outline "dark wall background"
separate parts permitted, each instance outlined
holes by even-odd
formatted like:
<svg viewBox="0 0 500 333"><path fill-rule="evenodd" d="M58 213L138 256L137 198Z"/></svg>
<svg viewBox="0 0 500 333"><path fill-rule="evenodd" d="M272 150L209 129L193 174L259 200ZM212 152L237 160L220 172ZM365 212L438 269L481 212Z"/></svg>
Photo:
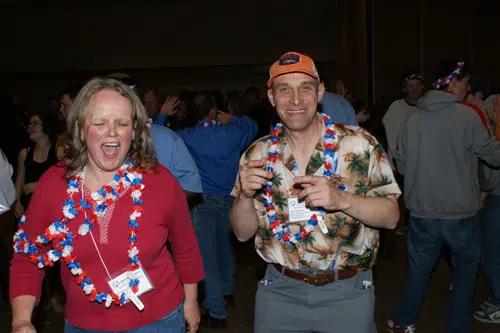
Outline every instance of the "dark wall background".
<svg viewBox="0 0 500 333"><path fill-rule="evenodd" d="M464 56L471 61L474 71L487 74L496 82L500 76L499 25L496 20L500 9L500 1L474 0L403 0L338 0L286 1L176 0L166 1L144 0L138 6L137 1L93 0L79 1L46 0L42 6L39 1L9 0L19 5L0 6L0 70L3 74L0 88L19 83L39 93L53 91L69 80L85 80L91 76L120 71L133 75L138 81L165 86L171 90L219 87L226 89L240 88L252 84L264 89L269 65L285 51L294 50L308 53L316 60L321 74L330 78L330 89L335 90L335 79L342 79L356 96L382 109L401 94L400 87L403 74L414 67L427 77L427 87L431 86L434 67L439 59L455 54ZM18 3L32 3L28 7Z"/></svg>
<svg viewBox="0 0 500 333"><path fill-rule="evenodd" d="M309 53L318 61L331 61L335 59L337 35L334 23L336 16L336 1L267 1L263 0L245 1L216 0L204 1L186 0L160 3L147 1L142 4L107 5L102 1L103 5L74 5L42 7L7 7L0 13L0 39L3 43L0 66L0 70L11 72L38 72L139 68L266 64L288 50L301 50Z"/></svg>
<svg viewBox="0 0 500 333"><path fill-rule="evenodd" d="M500 42L500 26L497 22L500 9L500 1L474 0L437 1L425 0L409 1L387 0L375 0L374 22L375 42L375 102L379 104L385 104L390 102L398 96L404 73L412 68L422 71L426 78L426 88L431 88L435 66L440 59L455 55L462 56L471 64L473 73L482 73L488 75L494 83L499 84L500 70L498 63L500 56L500 50L498 46Z"/></svg>

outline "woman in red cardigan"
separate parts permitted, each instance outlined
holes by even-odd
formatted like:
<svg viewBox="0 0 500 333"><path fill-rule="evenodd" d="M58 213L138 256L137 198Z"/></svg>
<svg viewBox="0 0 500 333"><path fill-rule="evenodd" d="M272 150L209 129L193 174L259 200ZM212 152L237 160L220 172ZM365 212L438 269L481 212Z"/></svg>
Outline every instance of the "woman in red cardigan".
<svg viewBox="0 0 500 333"><path fill-rule="evenodd" d="M12 331L16 333L34 333L35 329L31 323L32 312L39 299L44 267L50 266L57 260L62 260L61 278L67 294L65 333L104 332L108 331L142 333L165 332L196 332L199 324L199 311L197 301L197 283L204 278L203 265L184 194L179 184L169 171L157 163L148 126L147 114L137 95L125 85L113 79L93 79L84 86L74 101L68 122L71 149L65 162L48 170L40 179L26 214L21 220L19 230L15 236L15 255L11 266L10 293L13 314ZM166 248L166 241L170 241L172 256Z"/></svg>

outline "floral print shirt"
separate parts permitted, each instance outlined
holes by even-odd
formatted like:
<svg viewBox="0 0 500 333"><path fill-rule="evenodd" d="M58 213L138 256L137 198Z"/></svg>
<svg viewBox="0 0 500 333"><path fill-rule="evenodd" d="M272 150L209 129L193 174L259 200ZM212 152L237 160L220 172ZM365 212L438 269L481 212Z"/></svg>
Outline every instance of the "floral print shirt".
<svg viewBox="0 0 500 333"><path fill-rule="evenodd" d="M329 269L362 271L370 268L374 265L379 245L379 231L369 227L342 212L329 212L323 217L329 232L323 233L319 226L296 244L288 245L274 237L266 213L262 190L254 196L254 203L260 223L259 229L255 236L255 249L266 262L280 264L290 269L328 270ZM368 196L381 197L391 195L398 197L401 192L396 182L386 154L377 140L365 130L357 126L335 124L335 129L339 142L337 153L339 162L336 174L331 180L345 185L347 191L360 196ZM290 147L287 143L285 131L283 131L284 137L279 148L279 158L275 165L275 175L273 181L273 200L279 220L287 222L293 234L306 224L307 220L290 223L288 215L288 198L298 196L300 189L294 186L294 171L295 160ZM255 141L244 153L240 161L240 169L247 161L267 158L271 142L270 135ZM306 175L322 176L324 170L323 159L324 125L323 132L311 156L306 171ZM239 195L239 178L237 178L231 195L235 197Z"/></svg>

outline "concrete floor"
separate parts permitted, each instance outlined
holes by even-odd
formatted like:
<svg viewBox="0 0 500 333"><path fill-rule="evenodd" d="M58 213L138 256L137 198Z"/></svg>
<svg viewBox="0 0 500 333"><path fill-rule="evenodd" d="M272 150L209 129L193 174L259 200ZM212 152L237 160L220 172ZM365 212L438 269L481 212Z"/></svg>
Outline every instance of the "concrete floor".
<svg viewBox="0 0 500 333"><path fill-rule="evenodd" d="M384 232L383 245L375 271L376 299L376 321L379 332L387 332L386 321L393 306L400 300L406 275L404 252L404 237L388 232ZM229 328L224 332L252 333L254 296L258 281L262 277L265 266L253 249L252 242L235 244L238 264L237 271L237 290L235 307L229 310L228 324ZM444 320L450 294L449 289L451 278L450 270L443 261L439 266L436 275L430 279L426 298L421 311L421 318L418 324L418 332L433 333L444 333ZM62 333L63 316L50 313L45 325L38 333ZM474 333L500 333L500 325L480 323L472 319ZM479 276L477 290L474 300L474 309L486 298L487 290L484 280ZM9 332L10 317L4 305L0 312L0 333ZM199 330L204 333L220 332L222 331Z"/></svg>

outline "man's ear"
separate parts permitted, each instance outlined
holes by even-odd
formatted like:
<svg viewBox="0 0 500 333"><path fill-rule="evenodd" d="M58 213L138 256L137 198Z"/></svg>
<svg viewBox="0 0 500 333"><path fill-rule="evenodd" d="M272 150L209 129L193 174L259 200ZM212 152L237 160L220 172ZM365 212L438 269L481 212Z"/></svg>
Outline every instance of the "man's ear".
<svg viewBox="0 0 500 333"><path fill-rule="evenodd" d="M273 88L269 88L267 92L268 98L272 106L275 107L274 93L272 89Z"/></svg>

